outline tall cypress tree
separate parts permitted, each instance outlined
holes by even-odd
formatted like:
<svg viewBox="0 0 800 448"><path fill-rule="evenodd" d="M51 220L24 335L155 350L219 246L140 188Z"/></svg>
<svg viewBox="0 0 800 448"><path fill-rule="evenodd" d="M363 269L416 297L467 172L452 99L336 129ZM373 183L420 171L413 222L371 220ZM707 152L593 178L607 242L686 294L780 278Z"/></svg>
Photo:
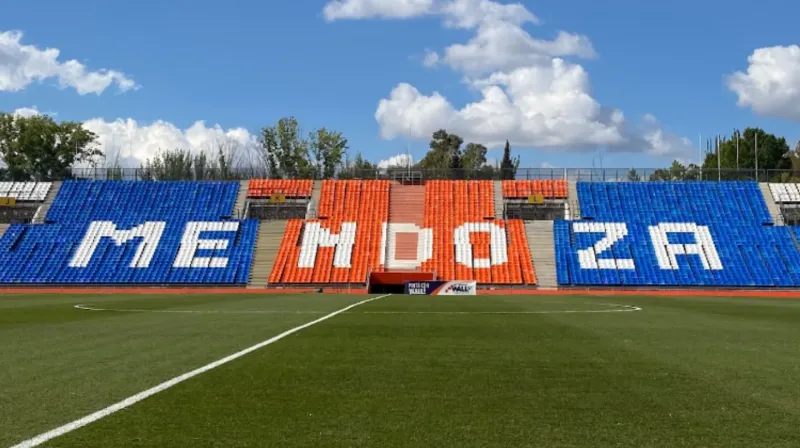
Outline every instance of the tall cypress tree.
<svg viewBox="0 0 800 448"><path fill-rule="evenodd" d="M501 179L506 180L511 180L515 179L515 174L517 169L519 165L519 158L513 159L511 158L510 145L507 139L505 146L503 157L500 168L501 170Z"/></svg>

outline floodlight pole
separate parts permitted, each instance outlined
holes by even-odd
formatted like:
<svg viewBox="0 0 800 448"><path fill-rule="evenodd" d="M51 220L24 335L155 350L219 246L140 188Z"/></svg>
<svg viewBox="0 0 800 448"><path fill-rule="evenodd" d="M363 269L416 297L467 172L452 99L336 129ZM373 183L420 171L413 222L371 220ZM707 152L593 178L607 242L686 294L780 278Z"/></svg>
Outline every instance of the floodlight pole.
<svg viewBox="0 0 800 448"><path fill-rule="evenodd" d="M758 134L756 131L755 136L755 160L756 182L760 181L759 180L758 161Z"/></svg>
<svg viewBox="0 0 800 448"><path fill-rule="evenodd" d="M702 151L702 133L699 134L698 147L698 161L700 169L700 180L703 180L703 175L702 175L704 160L703 162Z"/></svg>

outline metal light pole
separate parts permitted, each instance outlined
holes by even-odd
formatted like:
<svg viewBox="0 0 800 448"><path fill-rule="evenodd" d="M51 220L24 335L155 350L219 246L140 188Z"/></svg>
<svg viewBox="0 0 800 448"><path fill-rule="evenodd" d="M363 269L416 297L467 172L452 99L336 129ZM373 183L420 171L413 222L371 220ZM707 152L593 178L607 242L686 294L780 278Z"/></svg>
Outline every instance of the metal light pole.
<svg viewBox="0 0 800 448"><path fill-rule="evenodd" d="M759 180L758 159L758 135L756 131L755 136L755 158L756 182L760 181Z"/></svg>

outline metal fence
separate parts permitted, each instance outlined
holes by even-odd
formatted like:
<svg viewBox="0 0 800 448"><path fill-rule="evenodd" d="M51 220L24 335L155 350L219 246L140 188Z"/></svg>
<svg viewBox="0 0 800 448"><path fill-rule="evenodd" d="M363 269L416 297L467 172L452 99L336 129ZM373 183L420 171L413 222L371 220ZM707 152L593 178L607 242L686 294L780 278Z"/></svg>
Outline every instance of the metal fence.
<svg viewBox="0 0 800 448"><path fill-rule="evenodd" d="M347 169L337 172L335 179L375 179L406 180L416 182L438 179L467 180L500 180L506 178L521 180L555 180L609 182L680 181L748 181L771 182L800 182L800 171L786 170L721 169L690 169L675 171L669 169L643 168L518 168L515 173L504 173L497 169L467 170L429 170L413 168L392 168L360 170ZM151 172L140 168L75 168L61 176L56 175L35 179L1 179L22 181L27 180L45 181L68 180L225 180L231 181L270 178L264 169L237 169L224 175L212 172L202 173L186 173L159 178L153 177Z"/></svg>

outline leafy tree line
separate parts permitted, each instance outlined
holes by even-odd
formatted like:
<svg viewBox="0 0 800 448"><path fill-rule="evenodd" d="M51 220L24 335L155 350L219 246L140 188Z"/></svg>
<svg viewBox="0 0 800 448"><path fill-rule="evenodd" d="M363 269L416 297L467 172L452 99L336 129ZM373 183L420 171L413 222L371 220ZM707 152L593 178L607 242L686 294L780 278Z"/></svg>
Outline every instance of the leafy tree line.
<svg viewBox="0 0 800 448"><path fill-rule="evenodd" d="M348 139L340 132L323 127L304 134L296 117L285 117L260 131L257 145L246 149L231 140L212 144L198 152L183 148L162 148L152 157L143 162L136 171L135 178L148 180L211 179L230 180L247 177L342 179L383 177L393 170L409 167L380 167L359 153L348 158ZM132 178L119 164L119 159L108 160L99 144L98 136L84 128L81 123L66 121L58 122L46 115L26 117L0 112L0 155L6 166L0 169L0 179L24 181L73 178L73 167L79 164L92 169L93 175L111 179ZM483 144L469 143L463 147L463 138L440 130L433 134L429 152L412 168L423 169L431 176L438 178L512 178L519 164L519 158L512 159L508 142L500 168L487 165L487 149Z"/></svg>
<svg viewBox="0 0 800 448"><path fill-rule="evenodd" d="M240 176L236 170L237 158L237 146L230 144L218 143L215 150L209 149L193 154L187 150L178 148L173 150L161 151L152 159L148 159L138 170L138 177L143 180L237 180ZM112 173L122 171L117 168L111 168Z"/></svg>
<svg viewBox="0 0 800 448"><path fill-rule="evenodd" d="M257 145L252 148L244 148L232 141L217 142L198 152L182 148L165 148L139 166L137 177L144 179L231 179L250 177L340 179L384 177L393 170L406 170L410 167L380 167L359 153L350 157L348 139L340 132L323 127L304 134L297 119L287 116L260 131ZM81 123L68 121L58 122L46 115L23 117L0 112L0 155L5 166L0 169L0 180L32 180L63 179L72 177L72 169L76 164L104 169L106 178L123 178L123 171L116 162L105 159L96 134L85 129ZM787 170L783 172L772 171L770 181L800 181L800 142L793 150L784 138L769 134L758 128L748 128L719 139L719 143L709 143L702 166L674 161L670 167L640 174L632 168L625 176L627 180L704 180L753 178L757 143L759 180L766 180L766 172L772 170ZM474 142L465 143L461 136L439 129L432 135L426 155L410 168L424 170L427 178L454 179L513 179L519 166L519 157L512 157L510 145L506 142L502 159L498 166L487 164L487 146Z"/></svg>
<svg viewBox="0 0 800 448"><path fill-rule="evenodd" d="M388 171L413 168L425 170L426 176L434 178L495 179L513 179L519 164L519 157L512 159L507 141L503 159L498 168L487 164L487 149L483 144L469 143L463 147L463 138L440 129L433 134L429 145L430 149L421 161L411 167L389 167L381 169L358 153L352 161L347 159L348 141L341 133L322 128L311 132L306 139L302 137L297 120L293 118L283 118L275 125L261 129L260 154L269 170L271 177L280 178L369 178L379 177Z"/></svg>
<svg viewBox="0 0 800 448"><path fill-rule="evenodd" d="M0 112L0 156L5 165L0 174L0 178L17 181L38 180L69 177L72 168L76 163L87 162L103 155L97 143L97 135L83 128L82 124L68 121L57 122L49 116L39 115L26 118Z"/></svg>
<svg viewBox="0 0 800 448"><path fill-rule="evenodd" d="M459 135L449 133L445 130L437 130L433 135L429 145L430 149L425 156L415 167L426 170L426 176L443 179L513 179L519 166L519 157L511 158L510 144L506 141L503 158L498 168L488 164L486 156L488 149L484 145L477 143L469 143L462 148L464 141Z"/></svg>
<svg viewBox="0 0 800 448"><path fill-rule="evenodd" d="M747 128L743 131L735 129L730 136L721 136L706 141L706 149L702 166L691 163L686 166L677 160L673 161L670 167L656 170L647 176L648 180L655 181L678 180L755 180L781 182L800 182L800 141L792 151L785 138L770 134L759 128ZM632 181L642 180L643 175L632 169L627 173L627 180ZM756 177L756 165L758 169L758 177ZM758 159L756 164L756 147ZM786 172L775 172L780 169Z"/></svg>

